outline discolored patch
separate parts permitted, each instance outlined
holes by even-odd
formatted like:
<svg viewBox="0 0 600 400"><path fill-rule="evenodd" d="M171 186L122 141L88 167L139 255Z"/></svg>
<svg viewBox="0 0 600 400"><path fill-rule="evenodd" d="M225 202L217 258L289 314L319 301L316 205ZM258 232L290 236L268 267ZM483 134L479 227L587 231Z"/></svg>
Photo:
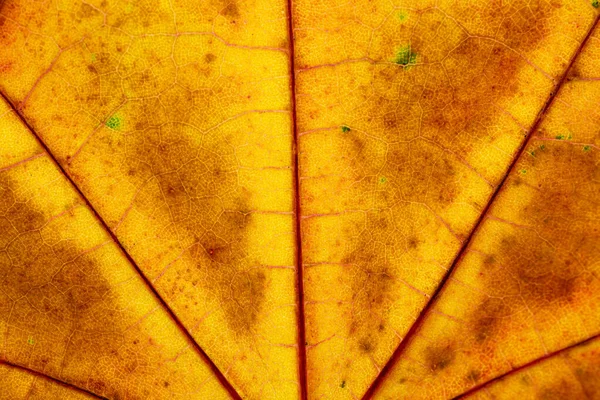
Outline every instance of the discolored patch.
<svg viewBox="0 0 600 400"><path fill-rule="evenodd" d="M364 353L371 353L374 349L374 343L373 343L371 338L369 337L364 337L359 340L359 350Z"/></svg>
<svg viewBox="0 0 600 400"><path fill-rule="evenodd" d="M186 242L193 242L185 253L196 265L196 269L181 271L181 278L201 287L218 298L229 326L236 334L245 335L253 332L264 303L268 282L265 274L258 269L258 263L250 258L246 248L253 218L249 205L251 194L238 185L238 172L233 151L221 138L209 136L202 138L197 131L182 124L174 123L156 126L148 125L140 131L135 131L128 136L130 152L124 158L124 169L133 172L127 178L136 185L154 181L160 192L151 196L162 199L161 207L168 209L168 218ZM138 202L134 205L139 212L150 215L156 207L155 203Z"/></svg>
<svg viewBox="0 0 600 400"><path fill-rule="evenodd" d="M425 358L427 365L429 369L435 372L444 370L452 364L456 355L453 346L449 344L445 345L433 345L426 350Z"/></svg>
<svg viewBox="0 0 600 400"><path fill-rule="evenodd" d="M490 297L484 300L476 309L468 323L468 330L472 332L477 343L484 344L487 340L495 335L502 322L509 314L510 309L507 305L508 300L501 297L496 298Z"/></svg>
<svg viewBox="0 0 600 400"><path fill-rule="evenodd" d="M107 121L105 125L111 129L119 129L121 126L121 119L117 116L111 116Z"/></svg>
<svg viewBox="0 0 600 400"><path fill-rule="evenodd" d="M578 392L579 388L573 385L574 384L565 380L562 380L549 386L545 387L539 389L537 398L540 400L545 400L564 399L571 398L572 394Z"/></svg>
<svg viewBox="0 0 600 400"><path fill-rule="evenodd" d="M389 96L382 96L381 100L374 98L368 102L367 120L381 117L386 127L401 127L406 125L404 113L398 113L398 104L416 102L421 112L419 130L423 136L437 142L443 147L460 152L469 152L473 150L471 140L461 140L460 144L455 139L459 133L472 135L476 140L494 133L491 124L499 115L498 104L520 92L518 76L527 63L522 55L534 50L548 34L550 17L556 10L550 3L540 2L532 6L524 4L514 4L509 7L477 6L478 18L491 26L498 26L494 37L479 37L472 33L454 46L448 46L441 37L431 36L429 31L435 27L448 29L448 25L440 24L441 12L434 9L419 11L420 23L411 28L410 43L398 44L396 35L387 36L383 30L381 40L385 47L396 48L394 62L403 67L414 64L417 58L416 49L420 49L418 57L423 58L424 65L409 69L410 75L403 74L399 75L386 68L375 68L375 80L383 86L385 81L390 91L397 87L402 88L402 95L394 101L388 101ZM455 5L451 12L460 15L465 6ZM438 47L447 48L447 53L439 53ZM437 61L442 64L443 70L437 70L436 65ZM453 77L451 82L446 77Z"/></svg>
<svg viewBox="0 0 600 400"><path fill-rule="evenodd" d="M388 334L385 330L385 316L393 301L394 273L390 263L386 258L384 249L386 242L391 243L396 239L391 237L381 240L388 222L385 216L369 215L369 225L372 229L360 235L353 244L356 250L343 259L342 263L348 265L349 271L352 276L352 311L349 335L355 343L360 353L367 354L375 352L378 347L379 338Z"/></svg>
<svg viewBox="0 0 600 400"><path fill-rule="evenodd" d="M394 62L399 65L406 66L410 64L415 64L417 60L417 53L412 50L410 44L401 47L397 52Z"/></svg>
<svg viewBox="0 0 600 400"><path fill-rule="evenodd" d="M204 58L204 59L207 63L211 63L215 61L217 58L214 54L210 53L207 53Z"/></svg>
<svg viewBox="0 0 600 400"><path fill-rule="evenodd" d="M481 377L481 372L477 370L471 370L466 377L467 380L471 382L478 382Z"/></svg>
<svg viewBox="0 0 600 400"><path fill-rule="evenodd" d="M235 18L240 16L239 9L236 1L228 0L227 1L227 3L221 12L221 14L227 17L231 18Z"/></svg>
<svg viewBox="0 0 600 400"><path fill-rule="evenodd" d="M0 263L4 272L2 280L3 296L0 319L6 327L3 358L90 391L100 396L112 398L146 399L151 392L160 393L160 387L143 382L153 382L155 372L162 369L157 364L159 357L152 344L139 345L140 340L152 338L147 334L131 326L141 318L122 306L118 292L105 276L105 267L101 262L113 249L111 243L103 243L91 248L82 247L78 240L61 238L60 231L67 230L82 234L80 224L86 226L78 207L84 207L77 203L60 214L53 216L35 206L35 201L23 196L23 190L11 176L5 172L0 174ZM26 342L30 348L25 351L19 342ZM34 170L29 174L34 176L38 171ZM89 228L89 234L98 227Z"/></svg>

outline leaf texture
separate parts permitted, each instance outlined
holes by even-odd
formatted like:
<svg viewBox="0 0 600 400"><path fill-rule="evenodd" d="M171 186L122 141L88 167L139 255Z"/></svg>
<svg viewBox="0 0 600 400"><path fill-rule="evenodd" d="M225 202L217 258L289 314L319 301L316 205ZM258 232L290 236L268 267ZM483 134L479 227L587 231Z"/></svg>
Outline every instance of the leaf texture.
<svg viewBox="0 0 600 400"><path fill-rule="evenodd" d="M532 0L494 1L417 0L375 1L113 0L0 0L0 270L0 398L219 399L299 399L577 398L598 398L597 336L600 332L600 258L598 125L600 37L597 4L587 1Z"/></svg>

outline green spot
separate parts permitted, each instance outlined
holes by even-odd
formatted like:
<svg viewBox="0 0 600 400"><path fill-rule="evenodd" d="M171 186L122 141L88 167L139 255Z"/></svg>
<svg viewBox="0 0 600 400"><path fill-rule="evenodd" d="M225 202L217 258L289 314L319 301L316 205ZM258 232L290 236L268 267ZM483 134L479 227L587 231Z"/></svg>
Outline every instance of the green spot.
<svg viewBox="0 0 600 400"><path fill-rule="evenodd" d="M407 17L406 13L403 11L402 11L398 13L398 17L400 21L404 21Z"/></svg>
<svg viewBox="0 0 600 400"><path fill-rule="evenodd" d="M110 129L117 130L121 127L121 119L118 117L113 115L113 116L110 117L106 123L106 126L110 128Z"/></svg>
<svg viewBox="0 0 600 400"><path fill-rule="evenodd" d="M34 345L35 343L34 339L32 338L34 337L29 336L27 342L30 345Z"/></svg>
<svg viewBox="0 0 600 400"><path fill-rule="evenodd" d="M521 174L526 174L527 172L527 170L525 169L523 169L521 170L520 171Z"/></svg>
<svg viewBox="0 0 600 400"><path fill-rule="evenodd" d="M587 145L583 146L583 151L587 152L588 151L592 148L590 147L592 146Z"/></svg>
<svg viewBox="0 0 600 400"><path fill-rule="evenodd" d="M543 144L539 146L540 150L544 150L545 149L545 145Z"/></svg>
<svg viewBox="0 0 600 400"><path fill-rule="evenodd" d="M386 183L387 180L386 177L383 176L379 178L379 183L382 184Z"/></svg>
<svg viewBox="0 0 600 400"><path fill-rule="evenodd" d="M405 66L411 64L416 64L417 54L412 51L410 45L405 45L399 49L396 56L395 63L401 65Z"/></svg>
<svg viewBox="0 0 600 400"><path fill-rule="evenodd" d="M132 3L128 3L126 7L125 8L125 13L127 14L131 13L134 9L134 7Z"/></svg>
<svg viewBox="0 0 600 400"><path fill-rule="evenodd" d="M536 154L535 151L531 151L529 154L533 157L535 157Z"/></svg>
<svg viewBox="0 0 600 400"><path fill-rule="evenodd" d="M351 128L345 125L341 126L341 128L342 132L346 133L350 131L351 129Z"/></svg>
<svg viewBox="0 0 600 400"><path fill-rule="evenodd" d="M600 3L599 0L593 0L592 3L591 3L594 8L598 8L600 7Z"/></svg>
<svg viewBox="0 0 600 400"><path fill-rule="evenodd" d="M556 136L555 138L559 140L572 140L572 134L570 133L566 134L561 134Z"/></svg>
<svg viewBox="0 0 600 400"><path fill-rule="evenodd" d="M91 59L92 63L96 62L97 58L96 54L95 53L91 53Z"/></svg>
<svg viewBox="0 0 600 400"><path fill-rule="evenodd" d="M341 388L345 388L346 383L344 379L344 382L343 380L340 386Z"/></svg>

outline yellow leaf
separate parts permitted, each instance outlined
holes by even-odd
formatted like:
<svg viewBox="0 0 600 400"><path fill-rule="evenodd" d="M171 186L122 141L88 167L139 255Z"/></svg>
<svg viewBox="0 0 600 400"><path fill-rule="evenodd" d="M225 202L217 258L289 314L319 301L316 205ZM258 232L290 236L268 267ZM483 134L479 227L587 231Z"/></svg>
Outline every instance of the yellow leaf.
<svg viewBox="0 0 600 400"><path fill-rule="evenodd" d="M599 397L595 365L600 325L600 258L598 125L600 37L597 4L588 1L376 0L372 1L166 0L49 0L43 3L20 0L0 0L0 274L0 387L0 398L26 397L140 399L195 398L308 399L497 397ZM574 390L578 378L590 381Z"/></svg>
<svg viewBox="0 0 600 400"><path fill-rule="evenodd" d="M78 400L95 399L96 397L91 394L58 381L53 380L44 375L39 375L28 370L24 370L16 366L4 364L0 364L0 380L3 384L3 389L0 393L0 398L5 399L17 399L26 398L35 400L52 398L70 400Z"/></svg>

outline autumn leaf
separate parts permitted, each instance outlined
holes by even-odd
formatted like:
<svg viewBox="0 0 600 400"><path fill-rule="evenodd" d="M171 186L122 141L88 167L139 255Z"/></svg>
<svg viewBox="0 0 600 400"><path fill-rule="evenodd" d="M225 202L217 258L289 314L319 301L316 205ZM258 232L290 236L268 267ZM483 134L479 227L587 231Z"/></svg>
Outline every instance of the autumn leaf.
<svg viewBox="0 0 600 400"><path fill-rule="evenodd" d="M155 0L133 1L91 0L0 0L0 329L0 398L217 399L299 399L599 398L600 282L599 166L600 40L598 5L588 0L556 1L386 1Z"/></svg>

